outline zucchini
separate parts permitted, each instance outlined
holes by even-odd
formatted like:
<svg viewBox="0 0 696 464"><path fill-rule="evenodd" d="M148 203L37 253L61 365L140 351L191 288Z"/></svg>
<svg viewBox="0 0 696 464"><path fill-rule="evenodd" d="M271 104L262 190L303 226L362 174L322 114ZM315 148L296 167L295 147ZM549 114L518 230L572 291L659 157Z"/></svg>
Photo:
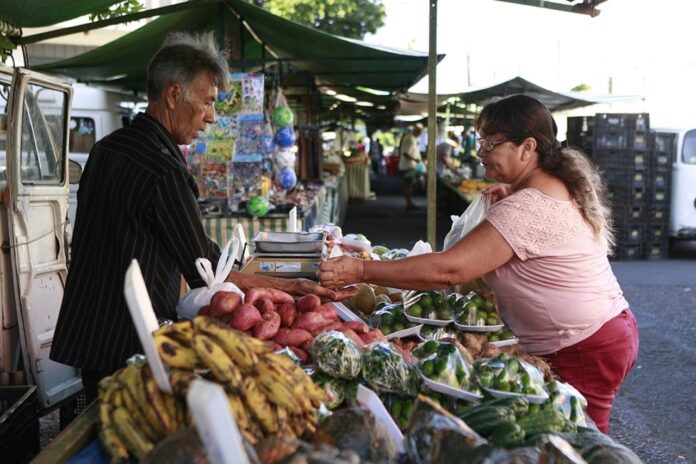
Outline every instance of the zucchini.
<svg viewBox="0 0 696 464"><path fill-rule="evenodd" d="M517 423L524 429L527 436L528 437L541 433L558 432L562 431L566 424L563 412L556 410L545 410L543 409L538 412L529 414L519 419Z"/></svg>
<svg viewBox="0 0 696 464"><path fill-rule="evenodd" d="M473 408L474 410L468 411L461 417L466 424L482 436L489 436L498 427L504 424L515 423L515 415L511 408L504 406L487 406Z"/></svg>
<svg viewBox="0 0 696 464"><path fill-rule="evenodd" d="M518 446L523 444L525 439L525 431L521 426L515 423L499 425L490 436L488 440L497 446L501 446L507 448Z"/></svg>
<svg viewBox="0 0 696 464"><path fill-rule="evenodd" d="M516 417L521 417L528 413L530 405L528 400L523 397L514 397L510 398L501 398L490 401L484 404L488 405L505 406L510 407L513 411Z"/></svg>

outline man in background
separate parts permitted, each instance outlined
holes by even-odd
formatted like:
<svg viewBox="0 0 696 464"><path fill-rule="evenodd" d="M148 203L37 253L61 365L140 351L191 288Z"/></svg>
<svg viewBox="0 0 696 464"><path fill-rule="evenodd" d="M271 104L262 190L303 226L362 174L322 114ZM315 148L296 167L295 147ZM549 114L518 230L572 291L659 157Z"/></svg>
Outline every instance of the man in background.
<svg viewBox="0 0 696 464"><path fill-rule="evenodd" d="M422 162L418 139L423 132L423 124L417 123L410 132L405 134L402 138L399 149L400 158L399 163L399 170L404 182L404 195L407 211L415 210L419 208L413 201L413 184L417 176L417 165Z"/></svg>

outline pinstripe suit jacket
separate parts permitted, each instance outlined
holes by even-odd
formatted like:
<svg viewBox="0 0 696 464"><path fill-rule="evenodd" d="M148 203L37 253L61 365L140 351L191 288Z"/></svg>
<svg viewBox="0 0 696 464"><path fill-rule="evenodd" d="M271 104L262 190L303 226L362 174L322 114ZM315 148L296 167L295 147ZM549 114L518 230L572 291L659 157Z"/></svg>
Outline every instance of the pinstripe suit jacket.
<svg viewBox="0 0 696 464"><path fill-rule="evenodd" d="M194 265L197 257L208 257L214 264L219 256L219 248L205 233L196 199L198 195L197 187L187 169L182 155L172 137L158 121L141 112L129 126L118 130L98 142L92 150L80 182L75 229L72 244L72 257L50 356L55 361L93 371L113 371L123 366L126 359L142 350L125 301L123 289L125 272L132 259L138 259L157 317L176 320L175 306L178 300L181 272L192 288L204 285Z"/></svg>

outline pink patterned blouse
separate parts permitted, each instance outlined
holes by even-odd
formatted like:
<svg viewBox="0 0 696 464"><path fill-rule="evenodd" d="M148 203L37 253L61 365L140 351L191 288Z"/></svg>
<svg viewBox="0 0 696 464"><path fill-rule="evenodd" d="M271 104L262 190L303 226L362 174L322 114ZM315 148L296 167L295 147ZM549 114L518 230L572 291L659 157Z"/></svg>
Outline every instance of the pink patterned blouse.
<svg viewBox="0 0 696 464"><path fill-rule="evenodd" d="M505 323L519 338L524 349L534 355L548 354L581 341L595 333L601 326L628 306L611 268L603 245L599 242L573 202L555 199L533 188L527 188L514 193L490 207L485 219L505 238L516 255L503 266L484 276L484 280L494 291L500 315Z"/></svg>

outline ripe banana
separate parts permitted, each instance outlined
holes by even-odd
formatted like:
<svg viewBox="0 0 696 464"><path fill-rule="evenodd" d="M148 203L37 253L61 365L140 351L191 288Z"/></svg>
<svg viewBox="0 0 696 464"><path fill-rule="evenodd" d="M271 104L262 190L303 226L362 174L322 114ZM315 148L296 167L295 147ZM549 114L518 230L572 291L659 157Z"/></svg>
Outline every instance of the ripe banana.
<svg viewBox="0 0 696 464"><path fill-rule="evenodd" d="M266 434L275 434L278 430L279 423L275 408L272 408L264 394L262 393L253 377L247 376L243 382L244 393L243 400L248 410L261 427Z"/></svg>
<svg viewBox="0 0 696 464"><path fill-rule="evenodd" d="M153 443L142 435L135 425L128 411L122 407L116 407L112 413L112 417L115 430L118 432L119 436L130 453L134 455L138 460L142 460L154 447Z"/></svg>
<svg viewBox="0 0 696 464"><path fill-rule="evenodd" d="M157 337L161 335L165 335L177 341L185 346L190 346L193 334L193 327L190 320L183 320L175 323L164 325L159 328L152 333L153 337Z"/></svg>
<svg viewBox="0 0 696 464"><path fill-rule="evenodd" d="M204 365L210 369L213 376L217 381L227 384L237 391L241 391L242 379L241 372L222 348L209 337L200 333L195 333L193 337L193 348Z"/></svg>
<svg viewBox="0 0 696 464"><path fill-rule="evenodd" d="M293 384L302 388L304 393L312 402L315 407L319 407L319 404L327 401L326 393L323 389L316 385L302 368L296 364L287 356L280 354L271 353L266 355L267 362L270 362L284 368L289 374Z"/></svg>
<svg viewBox="0 0 696 464"><path fill-rule="evenodd" d="M142 408L132 396L127 388L123 388L121 391L121 395L126 409L130 415L136 428L143 433L148 440L152 442L156 442L160 438L159 433L152 428L142 412Z"/></svg>
<svg viewBox="0 0 696 464"><path fill-rule="evenodd" d="M201 367L200 361L198 356L194 350L180 343L176 340L165 335L160 334L154 337L154 342L164 363L171 367L186 369L192 370Z"/></svg>
<svg viewBox="0 0 696 464"><path fill-rule="evenodd" d="M111 415L112 407L108 404L100 401L99 408L99 413L101 425L99 436L104 447L112 458L112 462L125 462L129 457L129 453L125 445L115 430Z"/></svg>
<svg viewBox="0 0 696 464"><path fill-rule="evenodd" d="M258 364L259 375L258 380L269 378L276 384L281 386L290 393L295 409L287 408L290 413L301 414L307 410L313 409L313 405L307 395L303 385L292 381L291 374L279 365L272 362L262 362ZM283 406L283 403L276 405Z"/></svg>
<svg viewBox="0 0 696 464"><path fill-rule="evenodd" d="M202 316L194 318L193 323L195 330L208 336L221 346L226 353L241 370L245 374L255 374L255 367L258 362L258 358L256 353L246 341L250 338L219 323L213 319Z"/></svg>
<svg viewBox="0 0 696 464"><path fill-rule="evenodd" d="M154 409L149 400L146 393L142 373L143 367L132 366L127 368L122 376L127 390L137 406L140 408L140 412L147 423L154 433L156 438L160 439L167 435L167 431L162 421L157 413Z"/></svg>
<svg viewBox="0 0 696 464"><path fill-rule="evenodd" d="M268 371L266 363L260 363L259 368L260 374L257 378L257 382L260 389L266 396L269 401L281 408L285 408L290 414L300 414L303 412L298 400L292 391L282 382L280 382L272 372Z"/></svg>
<svg viewBox="0 0 696 464"><path fill-rule="evenodd" d="M185 398L191 383L199 376L188 370L172 368L169 372L169 377L174 393L178 396Z"/></svg>
<svg viewBox="0 0 696 464"><path fill-rule="evenodd" d="M173 419L169 415L168 411L161 393L152 375L150 368L146 365L141 369L142 381L145 393L146 402L142 407L151 407L152 411L156 414L159 420L167 434L172 433L177 430Z"/></svg>

